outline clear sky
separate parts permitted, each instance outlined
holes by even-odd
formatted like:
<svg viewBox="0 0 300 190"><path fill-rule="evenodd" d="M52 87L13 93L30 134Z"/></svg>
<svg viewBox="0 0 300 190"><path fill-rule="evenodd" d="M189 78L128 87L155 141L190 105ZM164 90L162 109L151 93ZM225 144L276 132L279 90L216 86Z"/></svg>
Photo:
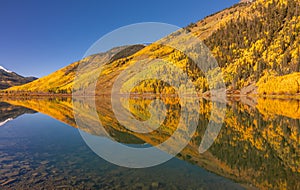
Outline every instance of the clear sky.
<svg viewBox="0 0 300 190"><path fill-rule="evenodd" d="M67 65L82 58L87 49L97 40L102 36L111 31L126 25L142 22L161 22L183 27L192 22L195 22L213 13L228 7L238 2L240 0L136 0L96 0L92 1L66 0L25 0L0 0L0 65L25 76L33 76L42 77Z"/></svg>

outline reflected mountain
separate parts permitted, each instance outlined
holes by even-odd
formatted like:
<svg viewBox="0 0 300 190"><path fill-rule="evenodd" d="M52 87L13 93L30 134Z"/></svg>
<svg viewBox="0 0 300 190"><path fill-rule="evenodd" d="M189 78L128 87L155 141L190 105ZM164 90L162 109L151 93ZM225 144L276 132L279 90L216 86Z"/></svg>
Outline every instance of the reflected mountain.
<svg viewBox="0 0 300 190"><path fill-rule="evenodd" d="M227 102L225 121L216 139L211 147L201 155L198 150L210 119L217 123L222 122L217 115L211 115L212 109L217 103L202 99L199 99L199 116L198 121L191 119L188 123L198 122L198 127L194 135L187 146L177 155L178 158L199 166L217 174L236 181L248 187L256 187L262 189L300 189L300 185L299 181L300 175L300 116L297 109L299 104L299 100L258 99L257 105L252 107L238 102ZM104 137L108 134L116 141L127 144L142 144L146 143L154 146L160 144L168 139L172 136L178 125L181 114L180 110L181 108L180 103L177 97L161 97L159 98L164 104L166 111L165 118L159 128L149 133L137 133L130 130L124 126L118 121L112 108L111 99L104 96L100 96L95 99L96 107L93 107L93 100L81 98L73 100L68 97L59 97L32 99L9 99L1 100L17 107L25 107L48 115L71 126L75 127L90 134ZM145 121L150 118L149 107L155 98L131 97L127 103L121 99L124 108L128 110L136 120ZM74 118L74 112L80 115L80 120L76 120L85 124L77 125ZM156 111L163 108L155 107ZM99 120L103 127L99 127ZM91 112L97 113L96 117ZM1 112L1 119L2 115L6 112Z"/></svg>
<svg viewBox="0 0 300 190"><path fill-rule="evenodd" d="M16 118L21 115L25 114L26 113L33 114L31 113L36 113L36 111L21 106L17 106L9 104L4 102L0 102L0 127L7 123L7 122Z"/></svg>

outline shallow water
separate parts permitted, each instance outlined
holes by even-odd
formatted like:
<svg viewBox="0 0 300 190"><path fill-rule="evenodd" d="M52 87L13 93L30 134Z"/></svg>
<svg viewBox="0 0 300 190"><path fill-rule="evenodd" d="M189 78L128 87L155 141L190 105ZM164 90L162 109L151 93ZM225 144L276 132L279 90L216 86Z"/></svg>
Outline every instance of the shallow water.
<svg viewBox="0 0 300 190"><path fill-rule="evenodd" d="M278 102L263 100L255 108L236 102L227 104L226 117L217 139L207 152L202 155L197 151L205 130L203 126L207 125L211 102L207 101L202 101L198 128L189 145L174 158L160 165L142 169L133 169L117 166L106 161L98 156L85 144L77 128L73 125L74 119L70 110L70 99L44 99L42 100L9 100L1 104L1 122L11 118L0 127L0 179L1 189L138 189L242 189L246 188L273 189L278 189L282 188L295 189L299 187L300 168L299 164L299 119L296 111L284 112L279 108L285 106L292 110L297 102ZM115 119L107 110L100 106L99 112L106 130L120 142L135 147L141 147L154 145L164 139L158 136L139 136L135 133L123 132L121 126L116 124ZM131 111L140 117L147 114L142 106L150 100L133 100ZM176 106L171 107L173 115L167 120L166 125L176 116ZM80 129L97 135L97 129ZM109 118L107 121L101 114ZM138 115L139 111L143 115Z"/></svg>

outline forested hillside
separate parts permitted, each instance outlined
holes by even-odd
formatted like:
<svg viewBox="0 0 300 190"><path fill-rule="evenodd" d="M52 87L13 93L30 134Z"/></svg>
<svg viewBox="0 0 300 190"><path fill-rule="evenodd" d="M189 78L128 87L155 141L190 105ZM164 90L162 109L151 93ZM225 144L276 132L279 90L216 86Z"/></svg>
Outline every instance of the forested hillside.
<svg viewBox="0 0 300 190"><path fill-rule="evenodd" d="M229 8L209 16L198 22L189 24L185 29L193 35L202 40L212 53L220 66L228 93L238 94L246 87L258 88L258 90L251 90L245 93L258 93L262 95L281 94L295 95L299 93L300 89L300 81L297 73L300 71L300 52L299 48L300 40L300 4L299 0L256 0L258 1L240 3ZM117 55L106 64L102 70L97 86L101 93L107 93L111 88L117 76L125 69L129 66L144 58L161 59L173 63L189 76L196 87L197 92L200 94L209 90L209 86L204 74L200 69L196 67L192 60L181 52L172 48L154 43L144 48L138 48L127 54L126 53L121 56ZM14 87L7 90L6 93L27 92L34 93L38 92L49 93L71 93L77 64L85 61L87 65L89 60L94 60L93 57L88 57L78 62L74 63L67 67L41 79L20 87ZM175 91L164 82L157 80L148 80L138 85L133 91L144 93L172 93ZM148 68L148 72L156 72L160 74L172 73L173 77L179 74L164 67L160 68ZM96 72L100 72L99 68L87 69L86 77L90 76ZM214 85L218 85L219 77L213 79Z"/></svg>
<svg viewBox="0 0 300 190"><path fill-rule="evenodd" d="M298 0L270 0L264 1L260 0L253 3L248 7L240 11L233 13L235 17L225 24L205 40L206 45L211 49L223 70L225 78L226 84L234 89L239 89L252 83L257 82L264 76L265 80L269 76L280 76L289 74L295 72L299 72L300 66L300 52L299 48L300 40L300 9Z"/></svg>

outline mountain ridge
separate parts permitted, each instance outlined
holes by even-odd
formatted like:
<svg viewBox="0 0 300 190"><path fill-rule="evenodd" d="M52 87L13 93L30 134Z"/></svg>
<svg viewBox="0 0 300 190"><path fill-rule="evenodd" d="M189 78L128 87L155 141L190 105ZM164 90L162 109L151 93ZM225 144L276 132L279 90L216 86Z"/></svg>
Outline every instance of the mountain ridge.
<svg viewBox="0 0 300 190"><path fill-rule="evenodd" d="M239 3L229 8L211 15L195 23L192 23L184 28L189 32L196 36L206 44L219 63L228 92L239 94L242 89L251 86L261 90L252 90L251 92L263 93L264 95L277 94L278 89L269 89L265 83L272 82L270 79L280 77L286 75L293 81L298 81L292 74L300 71L300 52L299 48L300 40L299 36L300 30L300 8L298 12L299 2L296 0L257 0L250 3ZM125 58L120 58L113 60L103 73L107 73L101 79L102 84L97 86L106 89L112 82L121 69L132 64L136 61L141 54L175 61L186 73L191 73L198 91L200 94L209 90L207 81L202 73L197 70L193 70L193 63L185 56L180 53L158 45L154 43ZM72 70L72 76L62 76L58 79L53 78L43 82L49 83L49 88L45 87L41 92L60 93L72 94L72 80L76 74ZM150 86L154 89L146 89L147 92L158 92L166 87L156 81L149 81L141 86ZM35 87L28 85L8 89L8 91L14 92L18 91L33 92L37 92L38 83ZM297 95L300 90L287 90L279 94ZM52 80L67 80L67 83L57 85ZM294 88L294 86L288 86L288 88ZM274 80L278 82L282 80ZM136 88L144 90L140 87Z"/></svg>
<svg viewBox="0 0 300 190"><path fill-rule="evenodd" d="M75 62L46 76L41 78L33 83L29 83L29 84L18 87L13 87L6 90L5 92L12 92L13 94L20 93L20 91L22 95L26 95L28 93L46 94L53 93L65 93L69 94L72 93L72 87L71 82L73 79L75 75L74 73L69 73L67 74L72 74L72 76L64 75L66 76L61 75L61 73L65 73L65 70L68 70L67 67L74 67L74 72L79 63L93 59L93 56L90 56ZM214 17L228 17L229 15L229 11L226 11L227 9L226 8L225 12L221 12L221 11L208 16L204 19L207 24L204 24L198 27L200 28L196 31L194 27L187 26L186 29L190 28L194 30L193 32L195 36L200 37L198 38L203 39L210 34L206 32L201 32L201 30L205 28L209 28L210 30L214 30L219 27L219 25L215 23L212 24L210 21L213 20L217 20L217 23L220 21ZM53 86L41 89L41 86L45 86L44 85L46 81L47 81L49 85L50 83L54 84ZM55 80L56 78L58 78L53 76L57 74L58 77L59 75L60 81L61 80L59 85L55 85ZM239 8L239 6L244 6L242 5L236 5L235 4L234 9ZM65 78L72 78L71 80L67 79ZM42 81L40 82L38 84L38 81ZM231 8L233 7L229 8L228 9L233 9ZM47 77L47 80L43 80L46 79Z"/></svg>
<svg viewBox="0 0 300 190"><path fill-rule="evenodd" d="M2 66L0 64L0 70L4 70L6 72L11 73L13 71L8 70Z"/></svg>
<svg viewBox="0 0 300 190"><path fill-rule="evenodd" d="M37 79L36 77L31 77L33 76L27 77L25 77L18 74L5 68L2 66L0 66L0 90L2 89L6 89L10 87L15 86L22 85L33 81Z"/></svg>

